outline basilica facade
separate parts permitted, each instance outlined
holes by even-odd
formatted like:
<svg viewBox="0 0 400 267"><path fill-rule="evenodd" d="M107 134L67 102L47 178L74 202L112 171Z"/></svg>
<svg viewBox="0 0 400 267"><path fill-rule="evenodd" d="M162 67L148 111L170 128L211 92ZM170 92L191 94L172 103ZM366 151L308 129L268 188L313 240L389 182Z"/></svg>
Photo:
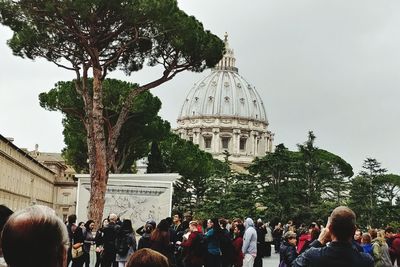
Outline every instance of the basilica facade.
<svg viewBox="0 0 400 267"><path fill-rule="evenodd" d="M176 132L181 138L189 140L198 145L203 150L210 153L216 158L222 160L228 153L230 162L243 166L247 166L257 157L262 157L268 152L272 152L274 135L268 128L269 125L263 101L256 89L241 76L237 67L234 52L229 46L227 33L224 39L226 53L216 67L212 69L211 73L195 84L188 94L182 106L178 119Z"/></svg>

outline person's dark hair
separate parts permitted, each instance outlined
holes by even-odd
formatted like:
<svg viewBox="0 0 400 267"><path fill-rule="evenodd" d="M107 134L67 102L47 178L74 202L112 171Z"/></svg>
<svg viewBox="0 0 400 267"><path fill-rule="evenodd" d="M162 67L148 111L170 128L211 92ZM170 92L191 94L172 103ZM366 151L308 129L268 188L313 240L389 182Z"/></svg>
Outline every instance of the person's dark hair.
<svg viewBox="0 0 400 267"><path fill-rule="evenodd" d="M124 231L131 233L133 232L133 229L131 220L127 219L124 219L122 223L121 229Z"/></svg>
<svg viewBox="0 0 400 267"><path fill-rule="evenodd" d="M371 229L368 231L371 237L371 239L373 239L377 238L377 230L375 229Z"/></svg>
<svg viewBox="0 0 400 267"><path fill-rule="evenodd" d="M0 234L4 227L4 226L8 219L13 213L13 211L8 208L8 207L4 205L0 205ZM3 255L1 247L1 240L0 242L0 256L2 256Z"/></svg>
<svg viewBox="0 0 400 267"><path fill-rule="evenodd" d="M151 224L146 224L145 229L145 233L150 234L154 229L153 225Z"/></svg>
<svg viewBox="0 0 400 267"><path fill-rule="evenodd" d="M4 227L2 235L3 253L8 266L17 267L62 267L66 258L66 253L69 241L66 227L64 223L58 218L53 210L47 207L39 205L35 205L24 209L11 215Z"/></svg>
<svg viewBox="0 0 400 267"><path fill-rule="evenodd" d="M78 227L81 227L82 225L85 226L85 223L82 221L78 223Z"/></svg>
<svg viewBox="0 0 400 267"><path fill-rule="evenodd" d="M344 206L340 206L336 208L335 208L331 214L330 219L331 217L331 222L330 229L336 238L340 241L348 241L348 239L353 238L356 226L356 216L354 212L349 208Z"/></svg>
<svg viewBox="0 0 400 267"><path fill-rule="evenodd" d="M213 224L213 227L212 227L214 230L215 234L218 234L222 232L222 230L219 224L219 222L217 218L212 218L214 219L210 219Z"/></svg>
<svg viewBox="0 0 400 267"><path fill-rule="evenodd" d="M102 221L101 227L104 227L104 223L106 222L109 223L109 219L108 218L104 218Z"/></svg>
<svg viewBox="0 0 400 267"><path fill-rule="evenodd" d="M165 221L168 225L168 226L172 225L173 221L171 217L168 217L164 219Z"/></svg>
<svg viewBox="0 0 400 267"><path fill-rule="evenodd" d="M319 235L320 235L320 231L318 227L314 227L311 231L311 240L315 240L318 239Z"/></svg>
<svg viewBox="0 0 400 267"><path fill-rule="evenodd" d="M363 233L362 236L362 240L363 242L368 244L371 243L371 235L368 233Z"/></svg>
<svg viewBox="0 0 400 267"><path fill-rule="evenodd" d="M161 220L157 226L155 227L161 230L162 231L169 231L170 224L169 223L166 219L162 219L164 220Z"/></svg>
<svg viewBox="0 0 400 267"><path fill-rule="evenodd" d="M155 221L151 219L152 220L149 220L145 223L148 224L152 225L153 229L156 227L156 222Z"/></svg>
<svg viewBox="0 0 400 267"><path fill-rule="evenodd" d="M222 219L219 219L219 223L222 228L222 229L226 229L227 223L227 222L224 218L220 218Z"/></svg>
<svg viewBox="0 0 400 267"><path fill-rule="evenodd" d="M394 228L390 226L389 226L385 228L385 233L394 233Z"/></svg>
<svg viewBox="0 0 400 267"><path fill-rule="evenodd" d="M174 215L178 215L178 216L181 222L183 219L183 214L180 212L175 212Z"/></svg>
<svg viewBox="0 0 400 267"><path fill-rule="evenodd" d="M69 224L71 224L76 223L77 217L75 214L70 214L72 215L69 215L67 220Z"/></svg>
<svg viewBox="0 0 400 267"><path fill-rule="evenodd" d="M84 224L86 225L84 225L87 230L90 230L90 228L89 228L91 223L95 223L94 222L93 220L89 220Z"/></svg>
<svg viewBox="0 0 400 267"><path fill-rule="evenodd" d="M160 221L155 230L151 232L150 240L160 242L160 243L166 245L164 246L168 246L170 241L169 226L166 220L165 219Z"/></svg>
<svg viewBox="0 0 400 267"><path fill-rule="evenodd" d="M143 248L133 253L126 265L126 267L169 267L168 259L165 256L158 252L151 249L145 248Z"/></svg>
<svg viewBox="0 0 400 267"><path fill-rule="evenodd" d="M245 230L245 226L243 224L239 223L236 225L236 226L240 232L240 237L243 237Z"/></svg>
<svg viewBox="0 0 400 267"><path fill-rule="evenodd" d="M4 205L0 205L0 232L1 232L5 224L8 219L13 213L13 211L6 206Z"/></svg>

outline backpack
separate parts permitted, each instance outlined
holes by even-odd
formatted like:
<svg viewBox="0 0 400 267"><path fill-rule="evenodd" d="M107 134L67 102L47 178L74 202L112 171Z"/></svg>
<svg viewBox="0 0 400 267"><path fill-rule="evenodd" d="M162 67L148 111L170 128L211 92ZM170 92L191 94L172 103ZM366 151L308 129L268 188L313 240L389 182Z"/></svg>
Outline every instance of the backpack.
<svg viewBox="0 0 400 267"><path fill-rule="evenodd" d="M220 247L222 254L222 259L224 263L232 264L235 252L235 249L231 240L228 234L224 234L221 236L220 243Z"/></svg>
<svg viewBox="0 0 400 267"><path fill-rule="evenodd" d="M198 257L202 257L207 255L208 251L207 245L207 241L203 234L202 233L198 233L193 241L192 246L192 250L194 255Z"/></svg>
<svg viewBox="0 0 400 267"><path fill-rule="evenodd" d="M120 255L121 256L125 256L128 254L129 248L129 234L127 233L122 232L118 234L116 239L115 241L116 253Z"/></svg>

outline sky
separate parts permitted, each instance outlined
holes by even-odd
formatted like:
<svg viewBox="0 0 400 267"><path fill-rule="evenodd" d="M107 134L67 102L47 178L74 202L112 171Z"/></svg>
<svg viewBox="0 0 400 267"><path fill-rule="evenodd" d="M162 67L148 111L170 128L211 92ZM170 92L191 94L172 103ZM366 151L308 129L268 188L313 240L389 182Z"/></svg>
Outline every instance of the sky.
<svg viewBox="0 0 400 267"><path fill-rule="evenodd" d="M400 158L397 153L400 146L400 35L400 1L392 0L246 0L179 0L179 7L202 22L205 28L222 38L228 32L230 47L234 49L239 73L258 90L263 100L270 125L268 129L275 133L275 145L282 143L294 151L297 145L306 141L308 131L313 131L316 136L316 146L337 154L353 166L355 173L360 171L364 159L368 157L376 158L391 173L400 173ZM22 148L34 149L35 144L39 144L39 151L58 152L64 147L62 132L62 114L45 110L39 106L38 94L50 90L57 81L74 79L73 73L40 59L33 61L13 56L6 43L13 33L7 28L0 26L0 135L15 138L14 144ZM202 73L183 72L167 83L151 91L161 99L163 104L160 115L174 126L187 93L197 81L208 74L207 70ZM110 77L132 82L145 83L160 75L161 68L147 68L128 77L118 71L111 73Z"/></svg>

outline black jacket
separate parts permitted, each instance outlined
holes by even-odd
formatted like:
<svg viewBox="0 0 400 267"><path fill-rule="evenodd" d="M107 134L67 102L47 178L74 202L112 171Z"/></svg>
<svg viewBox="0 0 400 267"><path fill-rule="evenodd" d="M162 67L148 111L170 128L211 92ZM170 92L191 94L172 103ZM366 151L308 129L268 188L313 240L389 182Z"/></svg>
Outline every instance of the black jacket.
<svg viewBox="0 0 400 267"><path fill-rule="evenodd" d="M326 246L322 246L322 244L317 240L313 241L310 245L311 248L303 253L294 261L293 266L296 267L301 267L305 266L310 267L339 267L374 267L374 262L372 258L369 254L357 251L357 249L349 242L340 242L338 241L332 242Z"/></svg>
<svg viewBox="0 0 400 267"><path fill-rule="evenodd" d="M279 249L280 255L280 262L284 261L283 262L287 265L285 266L292 266L293 261L295 260L297 256L296 247L291 245L286 241L283 241L280 247L280 251Z"/></svg>

